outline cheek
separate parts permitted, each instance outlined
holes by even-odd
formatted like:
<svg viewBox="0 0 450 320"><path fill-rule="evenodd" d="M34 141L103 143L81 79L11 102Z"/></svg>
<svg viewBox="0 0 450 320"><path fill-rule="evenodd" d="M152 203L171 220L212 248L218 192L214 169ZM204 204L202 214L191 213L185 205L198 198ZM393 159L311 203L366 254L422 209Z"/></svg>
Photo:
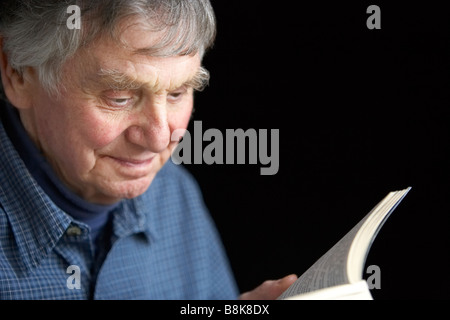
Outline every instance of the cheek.
<svg viewBox="0 0 450 320"><path fill-rule="evenodd" d="M169 121L170 131L172 132L178 129L186 129L192 116L193 102L191 101L186 107L182 109L182 111L172 114L174 115L169 115Z"/></svg>
<svg viewBox="0 0 450 320"><path fill-rule="evenodd" d="M122 121L117 117L111 114L106 114L99 111L95 104L85 102L76 97L69 96L63 101L59 101L53 103L49 100L40 107L37 117L39 117L38 129L41 133L41 139L43 144L51 144L60 150L64 147L71 146L67 152L75 154L79 157L88 152L100 148L109 144L120 134ZM53 112L57 110L60 112Z"/></svg>
<svg viewBox="0 0 450 320"><path fill-rule="evenodd" d="M106 115L100 112L92 112L88 113L79 114L77 128L73 129L80 134L71 138L74 140L72 142L79 145L82 141L84 147L93 150L101 149L109 146L123 134L133 121L134 117L131 114L125 115L110 114ZM193 101L191 101L183 107L168 113L168 122L171 133L172 132L177 129L186 129L191 118L193 105Z"/></svg>
<svg viewBox="0 0 450 320"><path fill-rule="evenodd" d="M83 140L88 142L89 148L94 149L99 149L108 145L116 139L122 133L124 129L121 124L125 122L117 119L101 117L94 114L90 114L85 116L80 119L82 119L79 132L83 132Z"/></svg>

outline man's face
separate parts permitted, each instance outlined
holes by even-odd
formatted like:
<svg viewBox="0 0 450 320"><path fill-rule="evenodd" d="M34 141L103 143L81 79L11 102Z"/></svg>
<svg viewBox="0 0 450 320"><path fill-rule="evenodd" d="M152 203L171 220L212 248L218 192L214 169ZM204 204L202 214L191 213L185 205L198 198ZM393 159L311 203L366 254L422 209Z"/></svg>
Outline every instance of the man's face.
<svg viewBox="0 0 450 320"><path fill-rule="evenodd" d="M27 129L61 179L74 191L88 201L105 204L115 202L122 198L131 198L142 194L149 186L156 174L170 157L176 142L171 142L171 133L176 129L186 129L193 109L193 93L192 82L200 68L200 56L180 56L156 58L134 51L149 46L156 37L136 24L122 32L122 37L131 49L118 46L110 40L100 40L88 49L84 49L65 64L63 82L65 89L59 98L52 97L35 81L32 106L25 122Z"/></svg>

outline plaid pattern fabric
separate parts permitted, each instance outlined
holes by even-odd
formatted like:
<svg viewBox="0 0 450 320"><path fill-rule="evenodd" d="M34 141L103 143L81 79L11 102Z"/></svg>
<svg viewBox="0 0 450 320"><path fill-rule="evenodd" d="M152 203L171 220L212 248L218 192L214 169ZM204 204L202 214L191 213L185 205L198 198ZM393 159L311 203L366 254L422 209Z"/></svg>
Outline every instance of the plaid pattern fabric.
<svg viewBox="0 0 450 320"><path fill-rule="evenodd" d="M237 299L238 291L218 233L204 203L198 186L193 178L183 167L174 165L170 160L157 175L147 192L141 196L130 200L123 200L113 214L113 244L98 273L97 278L93 278L93 271L96 267L88 226L73 219L54 204L30 175L0 123L0 299L116 299Z"/></svg>

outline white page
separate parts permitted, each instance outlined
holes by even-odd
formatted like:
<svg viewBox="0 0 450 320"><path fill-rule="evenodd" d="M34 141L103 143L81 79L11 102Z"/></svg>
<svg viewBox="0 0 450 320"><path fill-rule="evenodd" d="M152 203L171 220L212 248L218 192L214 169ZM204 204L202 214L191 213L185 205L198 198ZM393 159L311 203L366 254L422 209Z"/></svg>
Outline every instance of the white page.
<svg viewBox="0 0 450 320"><path fill-rule="evenodd" d="M382 200L356 225L339 241L319 259L305 272L300 276L298 280L287 289L278 299L285 299L288 297L306 293L329 287L335 287L346 284L359 282L362 278L362 268L371 245L378 232L385 221L411 188L398 191L391 192ZM352 258L351 264L348 263L349 254ZM355 238L358 240L356 243Z"/></svg>

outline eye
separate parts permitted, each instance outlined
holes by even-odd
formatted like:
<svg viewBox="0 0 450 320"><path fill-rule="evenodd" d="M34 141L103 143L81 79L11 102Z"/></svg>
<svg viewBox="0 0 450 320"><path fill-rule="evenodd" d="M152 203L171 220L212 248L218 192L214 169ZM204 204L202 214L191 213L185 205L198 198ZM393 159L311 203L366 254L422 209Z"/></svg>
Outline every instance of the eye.
<svg viewBox="0 0 450 320"><path fill-rule="evenodd" d="M134 97L133 95L129 93L113 92L106 92L104 96L104 100L106 104L110 107L115 108L124 108L130 106L134 101Z"/></svg>
<svg viewBox="0 0 450 320"><path fill-rule="evenodd" d="M178 89L168 93L167 98L168 101L172 103L176 103L182 100L184 96L188 93L188 88L184 87Z"/></svg>
<svg viewBox="0 0 450 320"><path fill-rule="evenodd" d="M116 108L125 108L133 104L133 98L108 98L107 97L106 102L109 107Z"/></svg>
<svg viewBox="0 0 450 320"><path fill-rule="evenodd" d="M118 106L126 106L130 99L126 98L119 98L117 99L111 99L112 103Z"/></svg>

